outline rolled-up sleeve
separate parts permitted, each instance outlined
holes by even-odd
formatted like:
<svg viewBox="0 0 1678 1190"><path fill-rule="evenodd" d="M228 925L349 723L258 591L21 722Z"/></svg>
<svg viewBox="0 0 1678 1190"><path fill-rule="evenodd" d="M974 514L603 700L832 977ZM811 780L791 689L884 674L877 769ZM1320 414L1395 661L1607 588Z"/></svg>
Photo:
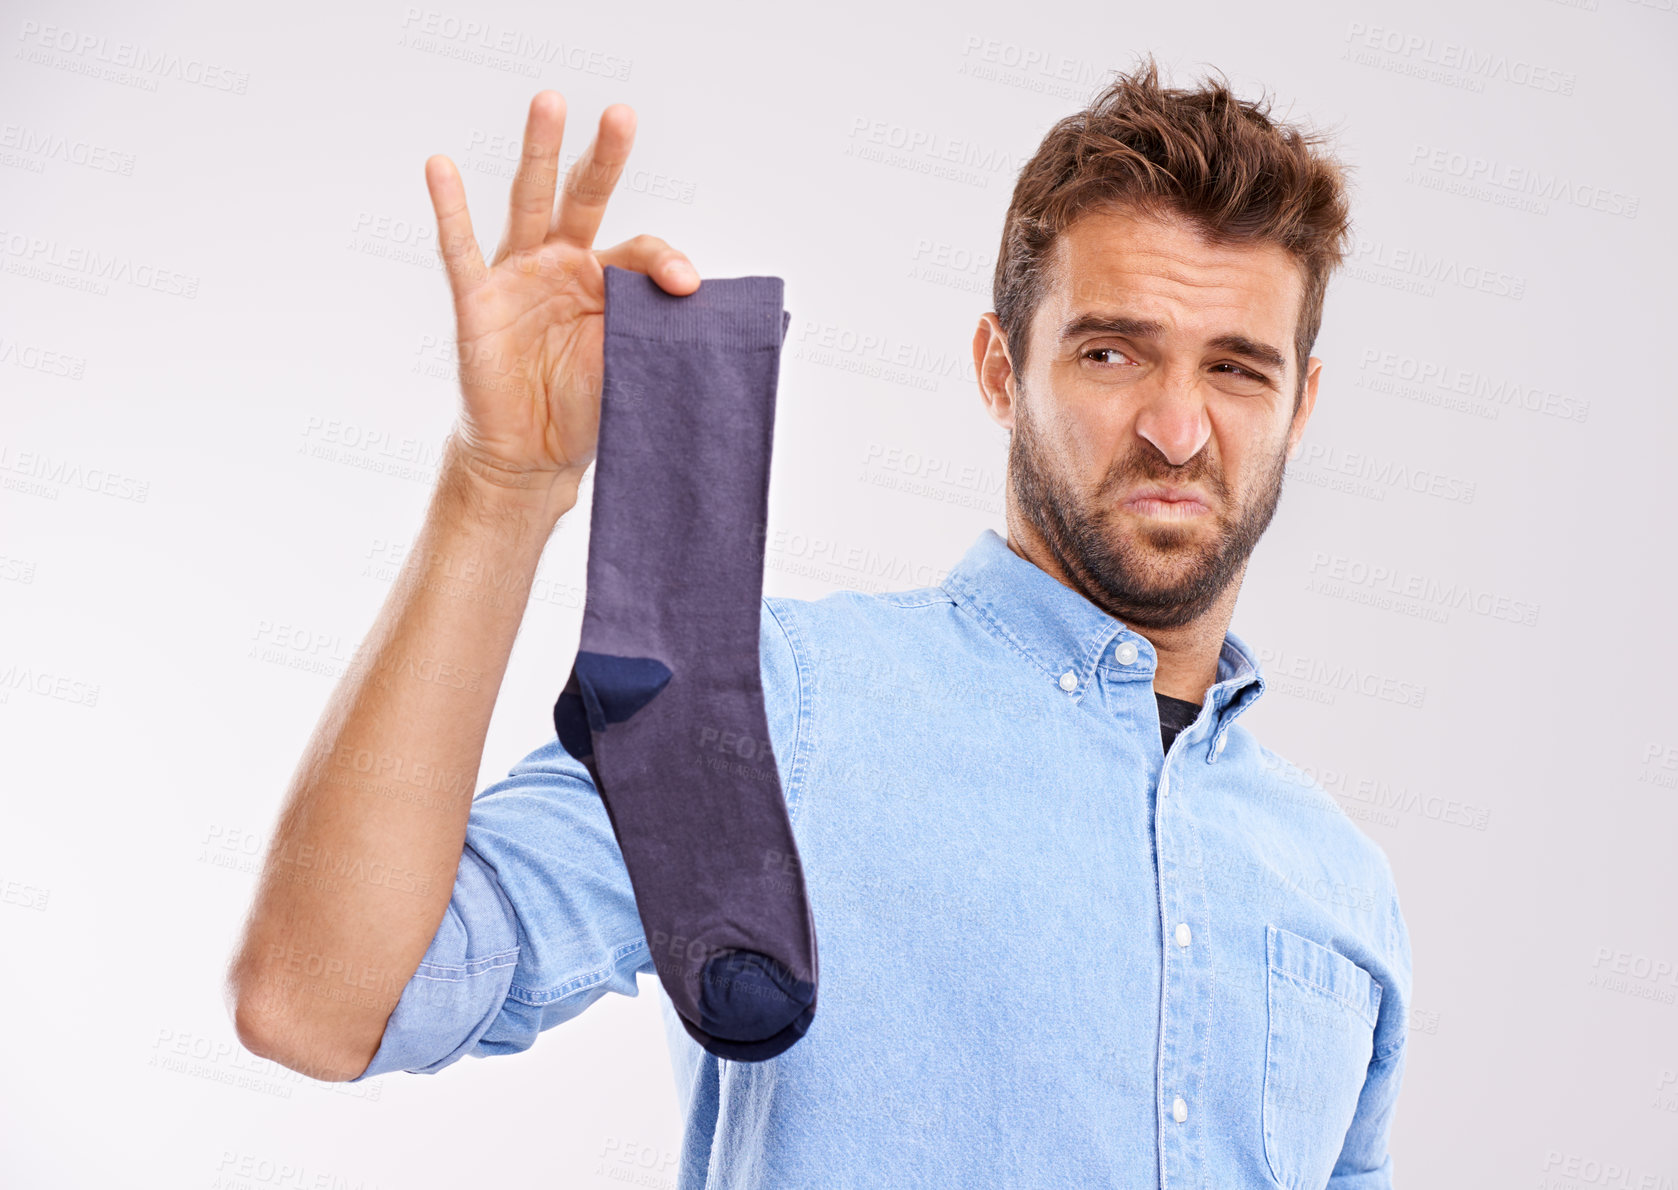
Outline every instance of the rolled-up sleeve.
<svg viewBox="0 0 1678 1190"><path fill-rule="evenodd" d="M357 1081L395 1070L433 1074L464 1057L517 1052L531 1047L538 1033L576 1015L607 992L638 995L637 971L653 969L626 869L605 809L585 768L554 738L516 764L505 778L475 796L452 896L437 932L389 1018L381 1045Z"/></svg>
<svg viewBox="0 0 1678 1190"><path fill-rule="evenodd" d="M355 1082L392 1071L433 1074L464 1057L516 1053L533 1045L539 1033L576 1016L608 992L636 996L638 974L655 972L630 881L609 817L585 766L565 750L556 736L512 767L507 776L474 798L452 896L438 930L389 1018L380 1047ZM766 712L785 790L799 739L799 680L794 652L781 622L763 599L760 652Z"/></svg>
<svg viewBox="0 0 1678 1190"><path fill-rule="evenodd" d="M388 1020L381 1045L357 1081L395 1070L431 1074L454 1062L475 1046L500 1012L510 987L519 952L517 915L489 865L468 845L463 851L451 899L439 929Z"/></svg>

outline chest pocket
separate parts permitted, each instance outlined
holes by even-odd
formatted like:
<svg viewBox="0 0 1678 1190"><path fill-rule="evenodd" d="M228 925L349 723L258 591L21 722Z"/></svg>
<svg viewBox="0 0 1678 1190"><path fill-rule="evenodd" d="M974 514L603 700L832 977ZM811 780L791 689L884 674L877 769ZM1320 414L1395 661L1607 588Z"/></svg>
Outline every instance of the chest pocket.
<svg viewBox="0 0 1678 1190"><path fill-rule="evenodd" d="M1371 1054L1382 988L1362 967L1330 948L1273 925L1268 927L1268 1034L1262 1110L1265 1154L1274 1179L1288 1190L1319 1190L1326 1186L1356 1110Z"/></svg>

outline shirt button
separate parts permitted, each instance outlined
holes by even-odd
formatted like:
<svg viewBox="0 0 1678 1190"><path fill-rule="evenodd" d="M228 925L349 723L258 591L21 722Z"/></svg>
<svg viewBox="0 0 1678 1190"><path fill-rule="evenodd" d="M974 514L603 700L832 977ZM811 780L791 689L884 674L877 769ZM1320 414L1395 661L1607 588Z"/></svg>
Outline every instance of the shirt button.
<svg viewBox="0 0 1678 1190"><path fill-rule="evenodd" d="M1214 746L1214 753L1220 755L1223 750L1227 741L1227 735L1220 735Z"/></svg>
<svg viewBox="0 0 1678 1190"><path fill-rule="evenodd" d="M1135 662L1139 654L1139 649L1133 641L1123 641L1116 650L1116 658L1122 665L1129 665Z"/></svg>
<svg viewBox="0 0 1678 1190"><path fill-rule="evenodd" d="M1068 670L1062 674L1059 680L1059 684L1063 691L1070 692L1074 691L1078 685L1078 679L1076 674L1073 670Z"/></svg>
<svg viewBox="0 0 1678 1190"><path fill-rule="evenodd" d="M1177 926L1175 932L1175 938L1180 947L1186 947L1190 944L1192 936L1189 925L1185 922L1180 922Z"/></svg>
<svg viewBox="0 0 1678 1190"><path fill-rule="evenodd" d="M1174 1120L1179 1123L1185 1122L1187 1118L1187 1107L1185 1102L1180 1096L1174 1099L1172 1110Z"/></svg>

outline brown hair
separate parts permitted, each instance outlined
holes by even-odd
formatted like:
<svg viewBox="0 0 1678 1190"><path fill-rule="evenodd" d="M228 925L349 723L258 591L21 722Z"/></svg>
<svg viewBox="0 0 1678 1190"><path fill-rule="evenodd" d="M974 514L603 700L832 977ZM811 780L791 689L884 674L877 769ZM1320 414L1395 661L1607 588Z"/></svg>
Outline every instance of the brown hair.
<svg viewBox="0 0 1678 1190"><path fill-rule="evenodd" d="M1051 282L1055 239L1080 215L1094 208L1120 207L1146 214L1184 216L1207 242L1226 245L1276 243L1302 265L1304 288L1295 342L1300 400L1306 363L1319 330L1327 281L1349 250L1349 214L1345 167L1324 150L1324 135L1270 120L1268 99L1248 102L1235 97L1224 78L1193 90L1162 88L1151 53L1128 75L1119 74L1088 107L1055 123L1018 177L1007 214L993 282L993 302L1015 369L1024 369L1030 321Z"/></svg>

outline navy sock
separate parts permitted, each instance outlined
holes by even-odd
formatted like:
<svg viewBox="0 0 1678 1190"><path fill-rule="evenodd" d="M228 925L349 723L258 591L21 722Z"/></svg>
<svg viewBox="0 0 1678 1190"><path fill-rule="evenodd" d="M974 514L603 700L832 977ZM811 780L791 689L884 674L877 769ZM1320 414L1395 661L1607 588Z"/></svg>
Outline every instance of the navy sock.
<svg viewBox="0 0 1678 1190"><path fill-rule="evenodd" d="M749 1061L774 1057L803 1037L817 1006L816 933L775 762L767 746L749 766L718 745L728 739L769 740L758 651L770 452L781 348L789 321L778 276L706 279L692 295L673 297L642 273L606 266L603 390L591 517L585 610L577 658L553 714L560 743L590 770L618 841L659 978L690 1035L717 1056Z"/></svg>

